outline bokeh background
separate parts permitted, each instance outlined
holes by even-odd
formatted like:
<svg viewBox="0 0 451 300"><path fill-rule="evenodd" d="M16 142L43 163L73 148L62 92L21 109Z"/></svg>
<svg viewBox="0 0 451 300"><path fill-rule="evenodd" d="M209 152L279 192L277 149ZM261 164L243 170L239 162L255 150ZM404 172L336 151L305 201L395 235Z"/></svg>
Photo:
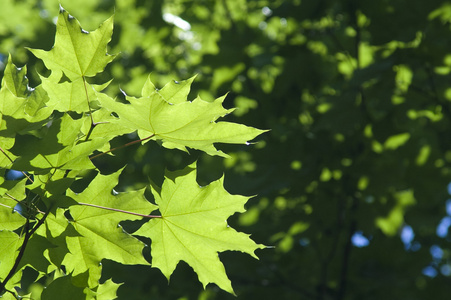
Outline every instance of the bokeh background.
<svg viewBox="0 0 451 300"><path fill-rule="evenodd" d="M225 119L270 131L248 146L217 145L232 157L225 160L193 151L189 154L165 149L154 143L129 148L98 160L98 167L104 173L113 172L127 164L119 189L130 189L145 186L150 182L162 183L164 169L178 170L197 159L199 166L198 182L203 185L225 174L225 187L231 194L257 195L248 202L246 214L232 216L229 224L251 235L256 242L275 247L258 251L259 261L235 251L220 254L237 295L232 296L211 285L204 290L190 267L183 263L178 266L169 283L157 269L124 266L104 261L104 278L126 283L118 290L119 299L398 299L449 299L451 294L451 263L450 250L451 198L448 189L451 177L451 1L395 0L366 1L352 0L91 0L2 0L0 11L0 48L2 72L9 52L17 66L27 63L31 85L39 85L39 75L48 72L24 47L50 49L53 44L59 3L80 21L84 29L92 30L114 13L115 27L109 53L119 55L95 81L105 82L114 77L107 93L120 96L122 90L137 97L148 75L160 87L171 80L183 80L197 74L191 93L208 101L228 93L224 106L238 108ZM124 136L113 141L113 145L122 145L134 137Z"/></svg>

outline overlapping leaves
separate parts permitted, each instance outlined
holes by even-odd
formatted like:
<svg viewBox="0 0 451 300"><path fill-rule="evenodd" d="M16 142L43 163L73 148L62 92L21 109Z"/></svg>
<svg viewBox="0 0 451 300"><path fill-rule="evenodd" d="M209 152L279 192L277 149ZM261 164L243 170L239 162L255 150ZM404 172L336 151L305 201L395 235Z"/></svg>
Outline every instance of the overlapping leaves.
<svg viewBox="0 0 451 300"><path fill-rule="evenodd" d="M194 269L203 285L213 283L233 294L232 287L217 253L229 250L246 252L255 258L254 250L264 247L255 243L245 234L237 232L226 224L227 218L236 212L243 212L248 197L231 195L224 189L222 178L202 188L197 185L195 164L177 172L168 172L162 188L150 187L155 199L156 206L144 197L145 189L118 193L113 190L118 184L121 170L108 175L98 173L82 192L75 192L72 185L85 176L87 170L97 169L92 162L97 156L110 151L109 141L117 136L137 131L141 142L151 139L161 141L165 148L185 150L189 148L201 150L210 155L228 156L215 148L214 143L246 143L265 131L238 124L217 120L234 110L222 107L224 96L210 103L197 98L191 102L187 100L193 78L180 82L171 82L158 91L149 80L144 84L141 98L127 97L128 103L120 103L102 92L108 84L93 85L86 80L101 72L114 57L107 53L107 45L112 36L113 18L108 19L96 30L90 33L83 30L77 20L61 8L58 20L54 47L49 51L34 49L29 50L52 72L49 77L41 76L42 84L33 89L28 86L25 67L21 69L14 66L10 56L0 90L0 167L22 171L23 179L6 180L4 168L0 172L0 293L8 292L8 297L16 293L12 290L19 285L24 267L31 267L41 276L47 276L51 282L41 295L42 299L54 299L63 290L70 290L73 299L114 299L118 285L109 280L100 284L103 258L123 264L150 265L143 255L145 244L122 228L121 222L147 220L135 235L152 239L152 264L169 278L179 261L184 260ZM159 211L162 215L149 215L154 211Z"/></svg>

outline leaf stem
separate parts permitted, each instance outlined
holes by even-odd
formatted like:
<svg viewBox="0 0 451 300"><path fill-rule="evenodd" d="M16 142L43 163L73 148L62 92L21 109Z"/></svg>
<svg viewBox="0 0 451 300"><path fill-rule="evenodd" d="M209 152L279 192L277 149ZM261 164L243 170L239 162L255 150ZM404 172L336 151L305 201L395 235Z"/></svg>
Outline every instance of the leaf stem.
<svg viewBox="0 0 451 300"><path fill-rule="evenodd" d="M137 213L132 212L118 209L101 206L93 204L79 202L78 204L85 206L88 206L102 209L114 211L128 214L142 217L149 218L161 218L161 216L159 215L148 215Z"/></svg>
<svg viewBox="0 0 451 300"><path fill-rule="evenodd" d="M5 204L1 203L0 202L0 206L7 207L5 208L13 209L13 207L11 207Z"/></svg>
<svg viewBox="0 0 451 300"><path fill-rule="evenodd" d="M114 151L120 149L124 148L128 146L130 146L137 143L150 139L156 135L154 134L153 134L149 136L148 137L130 142L123 145L98 154L90 157L91 161L92 160L103 155Z"/></svg>

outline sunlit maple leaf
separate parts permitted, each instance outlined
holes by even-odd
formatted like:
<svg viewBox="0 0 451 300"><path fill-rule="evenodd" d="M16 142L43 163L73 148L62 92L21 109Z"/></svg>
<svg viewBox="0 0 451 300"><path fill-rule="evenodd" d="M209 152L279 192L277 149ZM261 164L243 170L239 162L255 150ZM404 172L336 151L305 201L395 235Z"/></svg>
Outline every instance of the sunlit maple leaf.
<svg viewBox="0 0 451 300"><path fill-rule="evenodd" d="M180 88L175 84L169 84L160 90L156 90L149 78L142 89L142 98L126 97L130 104L125 104L106 98L102 100L102 105L117 113L122 123L132 128L137 128L139 137L143 139L150 137L155 140L161 140L164 147L186 151L186 147L201 150L211 155L217 155L227 157L228 155L216 149L213 144L220 143L245 144L265 131L235 123L227 122L216 122L217 119L230 113L235 109L226 109L222 106L225 96L219 98L212 102L208 102L198 98L188 102L187 97L192 79L180 82Z"/></svg>
<svg viewBox="0 0 451 300"><path fill-rule="evenodd" d="M197 274L204 287L209 283L214 283L224 290L233 293L231 283L227 276L223 265L218 256L218 252L231 250L244 252L256 258L254 251L265 246L256 244L247 234L237 232L227 224L227 218L237 212L245 212L244 204L248 201L248 197L229 194L223 187L223 177L205 187L200 187L196 181L195 165L191 165L181 171L175 172L168 172L160 192L153 187L152 191L161 214L161 218L152 219L133 234L148 237L152 240L151 250L152 260L152 266L159 268L168 279L181 259L189 264Z"/></svg>

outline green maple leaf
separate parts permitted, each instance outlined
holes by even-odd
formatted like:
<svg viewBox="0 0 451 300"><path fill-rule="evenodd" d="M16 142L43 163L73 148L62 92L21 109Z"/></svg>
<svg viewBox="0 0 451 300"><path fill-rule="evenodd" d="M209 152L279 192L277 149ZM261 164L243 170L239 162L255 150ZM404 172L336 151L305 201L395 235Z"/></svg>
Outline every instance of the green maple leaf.
<svg viewBox="0 0 451 300"><path fill-rule="evenodd" d="M211 155L228 156L224 153L216 149L213 143L225 143L244 144L265 131L239 124L227 122L216 122L217 119L231 113L234 109L226 109L222 106L225 96L217 99L213 102L206 102L198 97L192 101L186 101L192 79L181 82L179 87L175 84L168 84L162 90L157 91L149 78L144 85L141 98L127 97L130 104L123 104L106 98L101 101L104 106L117 113L122 123L131 128L137 128L139 137L143 139L150 137L155 140L161 140L163 146L170 149L178 149L186 151L186 147L201 150Z"/></svg>
<svg viewBox="0 0 451 300"><path fill-rule="evenodd" d="M81 77L91 77L102 71L108 63L114 59L114 56L107 54L107 44L111 39L113 28L113 16L102 23L96 31L88 32L82 29L79 22L65 11L61 6L59 16L58 15L55 43L53 47L50 51L46 51L39 49L29 49L35 56L42 60L48 69L54 71L62 71L72 81L79 79Z"/></svg>
<svg viewBox="0 0 451 300"><path fill-rule="evenodd" d="M229 194L223 187L223 178L213 182L205 187L199 187L196 181L196 176L194 164L181 171L168 173L160 191L153 187L152 191L161 213L161 218L153 219L146 223L134 234L149 237L152 241L151 249L152 259L152 266L159 268L168 279L175 269L178 262L182 260L189 264L198 275L199 279L204 286L211 282L216 284L224 290L233 293L230 281L227 276L223 265L219 259L218 252L230 250L242 251L256 258L254 251L259 248L265 248L251 240L247 234L237 232L227 225L226 219L236 212L245 212L244 204L248 201L248 197Z"/></svg>
<svg viewBox="0 0 451 300"><path fill-rule="evenodd" d="M141 219L142 216L124 213L117 210L132 212L146 215L153 211L156 207L144 198L144 190L135 191L113 195L113 188L117 185L120 171L109 175L97 175L85 190L81 194L76 194L69 190L67 195L78 202L110 208L115 208L116 211L82 205L70 206L70 213L74 221L70 223L81 236L67 238L67 244L70 252L63 262L67 270L75 275L82 273L89 269L90 280L90 286L96 286L100 277L100 269L99 265L102 259L110 259L123 264L149 264L143 257L142 252L145 245L140 241L128 234L119 226L120 221Z"/></svg>

